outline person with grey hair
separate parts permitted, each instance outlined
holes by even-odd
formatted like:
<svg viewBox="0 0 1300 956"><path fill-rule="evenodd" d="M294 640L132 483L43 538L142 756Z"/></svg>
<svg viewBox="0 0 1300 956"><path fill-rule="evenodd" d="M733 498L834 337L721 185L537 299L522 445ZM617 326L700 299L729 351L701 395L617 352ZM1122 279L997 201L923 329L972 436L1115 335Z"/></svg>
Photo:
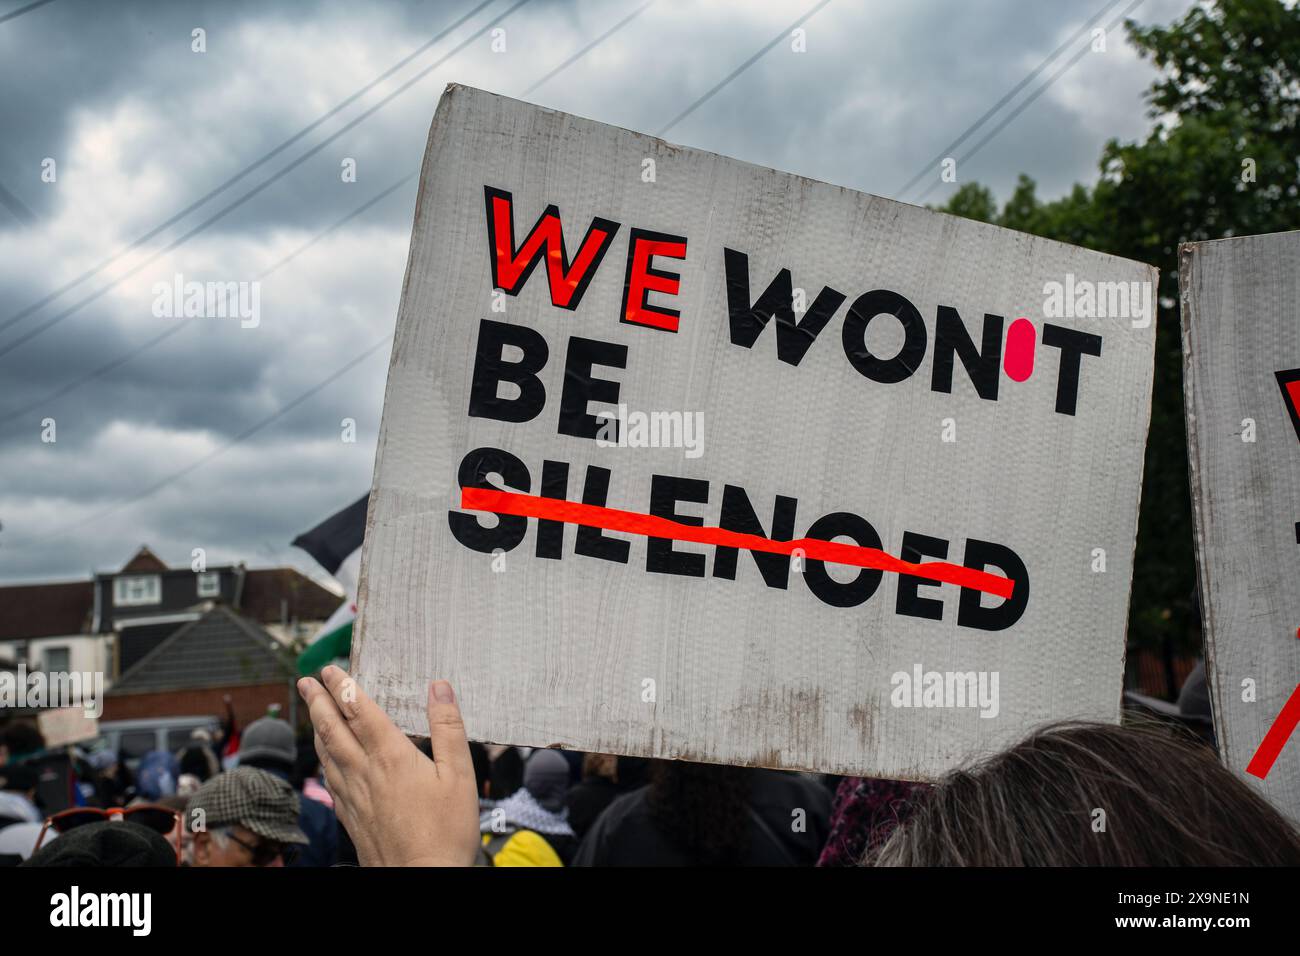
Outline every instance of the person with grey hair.
<svg viewBox="0 0 1300 956"><path fill-rule="evenodd" d="M1065 722L1041 728L1008 750L950 773L916 803L909 816L877 852L868 854L861 863L878 866L1300 866L1300 835L1276 809L1217 761L1212 751L1179 732L1154 723L1119 726L1089 722Z"/></svg>
<svg viewBox="0 0 1300 956"><path fill-rule="evenodd" d="M287 782L266 771L251 767L239 767L209 779L188 801L183 824L191 835L191 864L202 867L276 867L291 864L298 847L308 844L308 838L298 826L299 797Z"/></svg>

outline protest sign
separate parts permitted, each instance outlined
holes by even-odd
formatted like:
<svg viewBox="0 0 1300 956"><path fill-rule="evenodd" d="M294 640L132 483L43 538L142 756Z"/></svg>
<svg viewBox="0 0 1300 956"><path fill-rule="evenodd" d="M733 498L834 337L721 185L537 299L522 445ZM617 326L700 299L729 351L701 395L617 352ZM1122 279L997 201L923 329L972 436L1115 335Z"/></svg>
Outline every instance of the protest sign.
<svg viewBox="0 0 1300 956"><path fill-rule="evenodd" d="M441 99L428 141L389 375L362 564L354 674L405 731L424 734L426 681L443 676L455 684L471 738L498 743L928 780L969 755L1000 748L1052 718L1118 719L1128 598L1152 373L1151 267L770 170L453 84Z"/></svg>
<svg viewBox="0 0 1300 956"><path fill-rule="evenodd" d="M1295 725L1300 679L1300 232L1185 244L1180 251L1187 428L1203 625L1212 708L1221 755L1226 764L1294 821L1300 824L1300 742L1286 742Z"/></svg>
<svg viewBox="0 0 1300 956"><path fill-rule="evenodd" d="M68 707L41 711L37 716L38 727L47 748L56 748L95 739L99 735L97 718L88 715L83 707Z"/></svg>

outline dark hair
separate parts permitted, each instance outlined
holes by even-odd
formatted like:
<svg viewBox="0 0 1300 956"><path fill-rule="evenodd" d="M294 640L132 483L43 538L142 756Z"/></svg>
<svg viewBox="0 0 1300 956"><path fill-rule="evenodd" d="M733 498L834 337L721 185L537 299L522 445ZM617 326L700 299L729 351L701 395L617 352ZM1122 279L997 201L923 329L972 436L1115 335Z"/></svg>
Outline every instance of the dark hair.
<svg viewBox="0 0 1300 956"><path fill-rule="evenodd" d="M1154 724L1116 726L1091 723L1062 723L1043 728L1019 744L972 767L953 772L921 800L910 818L866 864L907 866L1199 866L1300 864L1300 836L1270 804L1213 758L1212 752Z"/></svg>
<svg viewBox="0 0 1300 956"><path fill-rule="evenodd" d="M480 798L487 796L487 788L491 775L491 761L486 747L482 743L471 741L469 747L476 780L476 788Z"/></svg>
<svg viewBox="0 0 1300 956"><path fill-rule="evenodd" d="M675 761L658 761L651 767L647 803L651 817L660 833L680 851L693 858L700 865L731 865L745 863L750 848L752 825L749 801L753 774L749 768Z"/></svg>
<svg viewBox="0 0 1300 956"><path fill-rule="evenodd" d="M306 781L311 778L316 777L320 769L319 758L315 750L314 739L311 735L299 736L296 742L296 758L291 774L291 784L295 790L301 791Z"/></svg>
<svg viewBox="0 0 1300 956"><path fill-rule="evenodd" d="M191 743L185 747L180 756L178 773L183 774L189 774L193 775L203 782L213 775L213 767L216 761L209 757L210 751L201 743Z"/></svg>
<svg viewBox="0 0 1300 956"><path fill-rule="evenodd" d="M492 760L490 777L491 797L495 800L505 799L521 788L523 784L524 761L517 747L509 747Z"/></svg>
<svg viewBox="0 0 1300 956"><path fill-rule="evenodd" d="M10 722L0 729L0 745L4 745L9 751L10 758L30 754L44 749L45 745L44 739L35 721L21 717Z"/></svg>

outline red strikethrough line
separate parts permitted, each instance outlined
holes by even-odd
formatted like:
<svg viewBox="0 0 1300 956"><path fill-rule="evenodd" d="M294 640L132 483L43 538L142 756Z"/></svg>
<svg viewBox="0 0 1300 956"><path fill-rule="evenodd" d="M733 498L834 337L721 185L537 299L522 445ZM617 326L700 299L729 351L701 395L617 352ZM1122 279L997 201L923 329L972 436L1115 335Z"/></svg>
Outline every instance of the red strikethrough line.
<svg viewBox="0 0 1300 956"><path fill-rule="evenodd" d="M904 574L985 592L1008 600L1013 593L1014 581L1003 576L946 562L910 563L879 549L809 538L781 541L715 527L690 525L662 517L527 494L467 487L462 489L461 507L465 509L557 521L633 534L791 556L797 549L808 559Z"/></svg>

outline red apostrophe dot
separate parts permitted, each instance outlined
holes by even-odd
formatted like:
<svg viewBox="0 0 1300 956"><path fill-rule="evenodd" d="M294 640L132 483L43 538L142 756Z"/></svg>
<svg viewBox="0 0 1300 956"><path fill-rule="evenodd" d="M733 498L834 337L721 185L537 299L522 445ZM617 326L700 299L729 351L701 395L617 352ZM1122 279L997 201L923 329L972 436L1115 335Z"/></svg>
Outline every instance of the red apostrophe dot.
<svg viewBox="0 0 1300 956"><path fill-rule="evenodd" d="M1034 367L1036 338L1036 331L1031 321L1024 317L1019 317L1008 328L1003 361L1005 373L1014 381L1023 382L1031 376Z"/></svg>

